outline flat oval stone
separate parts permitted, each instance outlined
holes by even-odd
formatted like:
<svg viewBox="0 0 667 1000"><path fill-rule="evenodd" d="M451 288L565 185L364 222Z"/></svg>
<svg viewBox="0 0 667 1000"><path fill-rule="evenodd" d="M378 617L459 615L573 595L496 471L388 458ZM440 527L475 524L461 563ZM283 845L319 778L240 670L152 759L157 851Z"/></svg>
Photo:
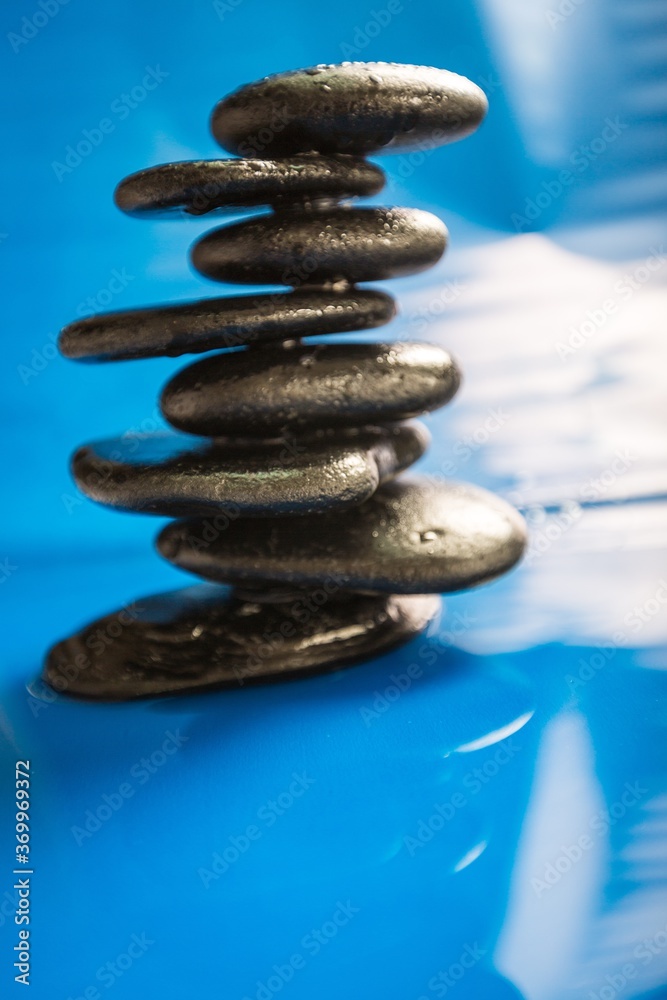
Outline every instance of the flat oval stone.
<svg viewBox="0 0 667 1000"><path fill-rule="evenodd" d="M394 298L379 291L354 288L339 291L305 288L291 292L209 299L173 305L107 313L79 320L65 327L60 334L58 345L63 356L78 360L111 361L201 353L212 350L245 346L267 342L375 328L389 322L396 313Z"/></svg>
<svg viewBox="0 0 667 1000"><path fill-rule="evenodd" d="M439 613L440 600L431 596L377 596L339 593L334 580L316 592L296 592L289 602L257 604L222 587L201 585L138 600L136 615L129 615L126 608L101 618L50 649L44 668L44 679L58 692L77 698L104 701L122 701L159 696L191 693L299 677L338 669L386 652L418 636ZM115 636L112 643L100 643L99 634ZM270 635L280 635L281 643L266 642ZM304 613L316 600L317 613Z"/></svg>
<svg viewBox="0 0 667 1000"><path fill-rule="evenodd" d="M491 580L510 569L519 560L526 543L525 525L519 514L504 501L485 490L462 483L399 480L384 487L363 505L345 514L325 514L292 520L277 517L269 521L237 521L233 532L223 532L206 542L204 525L196 519L169 523L157 538L160 554L177 566L210 580L228 583L248 582L310 586L332 574L344 586L355 590L409 594L450 592L469 588Z"/></svg>
<svg viewBox="0 0 667 1000"><path fill-rule="evenodd" d="M436 346L422 343L350 344L345 343L243 351L209 357L182 370L166 385L161 398L162 413L172 426L190 433L212 436L242 434L264 436L319 427L354 426L405 419L441 407L453 397L460 383L459 371L448 353Z"/></svg>
<svg viewBox="0 0 667 1000"><path fill-rule="evenodd" d="M343 155L326 157L312 154L305 154L281 160L243 159L174 162L145 169L126 177L117 187L114 196L117 207L131 215L170 215L178 211L190 216L199 216L219 209L281 204L288 202L372 195L383 189L385 178L381 169L363 159Z"/></svg>
<svg viewBox="0 0 667 1000"><path fill-rule="evenodd" d="M215 138L225 150L243 156L282 156L313 150L323 153L369 154L436 147L462 138L475 130L486 114L488 103L482 90L466 78L445 70L428 67L390 63L353 62L280 73L242 87L218 103L213 112L211 126Z"/></svg>
<svg viewBox="0 0 667 1000"><path fill-rule="evenodd" d="M387 279L418 272L433 266L443 254L447 241L447 229L436 216L420 210L396 208L341 208L320 212L286 211L263 217L249 219L214 230L195 243L191 253L193 266L205 276L220 281L237 283L299 285L342 281L357 282Z"/></svg>
<svg viewBox="0 0 667 1000"><path fill-rule="evenodd" d="M241 517L291 515L343 509L361 504L384 482L416 461L428 446L429 434L421 424L413 423L389 427L379 427L264 442L217 441L167 433L123 437L83 446L73 455L72 470L79 489L94 501L122 510L175 517L212 516L217 529Z"/></svg>

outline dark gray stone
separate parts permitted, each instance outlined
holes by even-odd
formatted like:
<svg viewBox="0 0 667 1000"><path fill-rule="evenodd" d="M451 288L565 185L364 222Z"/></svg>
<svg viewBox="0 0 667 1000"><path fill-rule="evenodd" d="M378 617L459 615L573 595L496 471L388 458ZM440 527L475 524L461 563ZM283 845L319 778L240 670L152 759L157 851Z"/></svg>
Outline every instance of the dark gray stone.
<svg viewBox="0 0 667 1000"><path fill-rule="evenodd" d="M205 578L225 583L262 582L302 586L316 585L324 576L333 575L344 586L355 590L396 593L437 593L461 590L489 581L512 567L520 559L527 538L522 517L507 503L483 489L459 483L402 480L383 487L366 503L345 515L325 514L292 520L277 518L266 521L237 520L233 531L210 534L197 519L171 523L159 534L158 549L171 563Z"/></svg>
<svg viewBox="0 0 667 1000"><path fill-rule="evenodd" d="M312 428L384 423L412 417L447 404L459 387L460 373L448 353L436 346L421 343L353 344L345 343L243 351L209 357L180 371L165 387L161 402L163 414L173 426L190 433L213 436L242 434L266 436Z"/></svg>
<svg viewBox="0 0 667 1000"><path fill-rule="evenodd" d="M102 701L117 701L200 692L218 688L237 688L250 684L296 678L337 669L384 653L416 637L438 614L440 601L432 596L376 596L339 593L337 583L328 577L316 591L293 592L292 597L277 604L254 602L218 586L202 585L138 600L138 615L129 615L126 608L97 620L51 649L46 661L43 679L60 693L77 698ZM100 633L112 637L110 642L99 642ZM281 641L267 642L267 636L279 636Z"/></svg>
<svg viewBox="0 0 667 1000"><path fill-rule="evenodd" d="M219 144L228 151L243 156L282 156L313 150L325 153L369 154L436 147L462 138L474 131L483 119L488 105L483 91L465 77L437 68L389 63L355 63L322 66L276 74L242 87L218 103L212 115L212 131Z"/></svg>
<svg viewBox="0 0 667 1000"><path fill-rule="evenodd" d="M204 275L215 280L237 283L299 285L343 281L355 282L387 279L418 272L431 267L440 259L446 247L447 231L443 223L432 214L415 209L357 208L341 207L321 212L287 211L247 220L214 230L195 243L192 250L192 264Z"/></svg>
<svg viewBox="0 0 667 1000"><path fill-rule="evenodd" d="M354 288L339 291L305 288L293 292L208 299L180 304L101 314L74 322L61 331L58 347L64 356L79 360L112 361L199 353L224 348L232 348L282 340L374 328L388 323L395 316L395 303L391 297L379 291Z"/></svg>
<svg viewBox="0 0 667 1000"><path fill-rule="evenodd" d="M340 510L360 504L374 493L378 486L419 459L430 440L424 426L414 423L383 428L368 428L266 442L210 440L169 433L117 438L81 447L73 456L72 467L77 486L88 496L100 503L123 510L167 516L209 516L218 531L242 515L252 517L302 514L319 511Z"/></svg>
<svg viewBox="0 0 667 1000"><path fill-rule="evenodd" d="M145 169L126 177L115 190L115 203L122 211L134 215L171 215L175 210L191 216L198 216L220 209L282 204L297 201L311 202L320 199L336 199L354 196L372 195L383 189L385 178L381 169L365 160L346 156L325 157L314 154L306 154L282 160L243 159L174 162Z"/></svg>

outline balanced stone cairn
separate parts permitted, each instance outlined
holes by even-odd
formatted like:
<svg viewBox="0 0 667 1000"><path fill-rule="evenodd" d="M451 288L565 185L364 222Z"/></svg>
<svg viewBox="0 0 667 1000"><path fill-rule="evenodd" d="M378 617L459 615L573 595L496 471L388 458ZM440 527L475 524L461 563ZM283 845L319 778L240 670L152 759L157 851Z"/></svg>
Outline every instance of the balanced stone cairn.
<svg viewBox="0 0 667 1000"><path fill-rule="evenodd" d="M177 432L128 436L83 446L72 458L78 488L100 503L123 510L182 518L168 524L158 537L158 549L168 561L210 582L142 600L136 615L121 610L91 624L50 650L44 677L55 689L87 699L120 700L243 685L330 670L384 653L418 635L438 615L441 593L469 588L497 577L518 562L526 543L523 521L510 506L482 489L438 479L395 480L422 455L429 441L425 427L407 420L448 403L459 386L459 371L444 349L421 343L303 343L303 338L374 328L389 322L396 312L392 297L357 284L418 272L436 264L446 248L447 232L440 220L427 212L403 208L351 207L349 198L377 193L385 183L382 171L363 156L390 151L430 149L469 135L483 119L488 104L482 90L463 77L438 69L382 63L347 63L279 74L243 87L216 105L211 122L216 141L237 158L164 164L130 175L116 189L117 206L135 216L197 215L266 205L271 211L215 229L194 243L191 263L206 277L223 282L292 287L288 290L97 315L64 328L59 347L67 358L104 361L201 353L224 349L179 371L162 392L161 411Z"/></svg>

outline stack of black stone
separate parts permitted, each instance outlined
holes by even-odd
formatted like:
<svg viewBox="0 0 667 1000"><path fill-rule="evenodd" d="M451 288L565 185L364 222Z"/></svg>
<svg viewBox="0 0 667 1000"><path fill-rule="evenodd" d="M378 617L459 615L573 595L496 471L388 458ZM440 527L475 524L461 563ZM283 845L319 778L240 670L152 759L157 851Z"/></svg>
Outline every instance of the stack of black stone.
<svg viewBox="0 0 667 1000"><path fill-rule="evenodd" d="M423 454L429 440L424 428L408 419L447 404L459 386L459 370L444 349L422 343L303 343L302 338L367 329L387 323L395 313L394 300L380 291L359 288L357 283L414 273L434 265L445 251L447 232L440 220L423 210L351 207L349 198L379 192L385 175L363 156L392 150L429 149L474 131L486 112L486 97L471 81L446 71L412 66L358 63L279 74L242 88L218 104L211 123L219 145L241 158L166 164L125 178L116 191L117 206L133 215L212 212L266 205L272 211L213 230L193 246L192 263L205 276L222 282L290 286L291 290L107 314L74 323L61 332L60 348L68 358L106 361L224 350L185 368L168 383L161 398L164 417L179 433L124 437L82 447L72 459L76 483L93 500L124 510L178 517L159 534L158 549L170 562L212 582L143 600L138 618L117 611L52 648L45 676L55 688L82 698L117 700L228 686L337 668L384 652L421 632L438 612L440 593L463 589L492 579L516 564L526 543L521 519L505 502L473 486L427 480L394 480ZM90 642L101 630L112 642Z"/></svg>

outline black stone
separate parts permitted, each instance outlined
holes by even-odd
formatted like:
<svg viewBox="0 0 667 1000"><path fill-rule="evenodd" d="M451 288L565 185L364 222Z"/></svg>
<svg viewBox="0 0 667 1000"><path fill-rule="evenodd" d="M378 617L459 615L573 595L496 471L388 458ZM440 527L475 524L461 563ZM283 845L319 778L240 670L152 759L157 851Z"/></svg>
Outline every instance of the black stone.
<svg viewBox="0 0 667 1000"><path fill-rule="evenodd" d="M381 169L365 160L344 155L327 157L306 154L281 160L241 159L175 162L144 169L125 178L115 190L115 203L122 211L134 215L171 215L176 210L191 216L199 216L218 209L246 207L376 194L384 186L385 178Z"/></svg>
<svg viewBox="0 0 667 1000"><path fill-rule="evenodd" d="M95 501L122 510L168 516L212 516L217 531L242 515L249 517L302 514L319 511L340 510L363 503L385 481L418 460L430 440L424 426L414 423L390 427L372 428L266 442L216 441L169 433L117 438L84 446L74 454L72 464L74 478L80 490Z"/></svg>
<svg viewBox="0 0 667 1000"><path fill-rule="evenodd" d="M339 291L307 288L293 292L208 299L180 304L101 314L74 322L62 330L58 345L62 354L70 359L103 361L126 360L160 356L176 356L282 340L374 328L388 323L395 316L395 303L391 297L379 291L354 288Z"/></svg>
<svg viewBox="0 0 667 1000"><path fill-rule="evenodd" d="M359 208L340 208L320 212L286 211L263 217L253 218L214 230L195 243L192 250L192 262L195 268L207 277L220 281L240 283L299 285L343 281L354 282L387 279L418 272L430 267L440 259L446 247L447 229L435 215L415 209Z"/></svg>
<svg viewBox="0 0 667 1000"><path fill-rule="evenodd" d="M464 77L436 68L388 63L343 63L275 74L241 88L218 103L212 115L212 131L219 144L230 152L244 156L283 156L301 152L372 154L379 152L431 148L460 139L474 131L483 119L488 105L483 91Z"/></svg>
<svg viewBox="0 0 667 1000"><path fill-rule="evenodd" d="M448 353L436 346L420 343L352 344L345 343L245 351L209 357L182 370L165 386L161 402L163 414L173 426L190 433L214 436L241 434L266 436L312 428L384 423L412 417L447 404L459 387L460 373Z"/></svg>
<svg viewBox="0 0 667 1000"><path fill-rule="evenodd" d="M198 692L293 678L334 670L384 653L416 637L437 616L440 600L431 596L376 596L338 593L335 581L329 580L311 596L317 598L314 612L309 592L295 592L291 598L278 604L258 603L216 586L201 585L139 600L136 618L123 609L98 620L52 648L45 663L44 679L59 692L77 698L102 701L118 701ZM270 635L281 636L281 642L266 642ZM100 634L114 637L110 642L99 642Z"/></svg>
<svg viewBox="0 0 667 1000"><path fill-rule="evenodd" d="M493 579L516 564L526 545L524 522L510 505L487 491L466 484L402 480L385 486L363 505L345 515L325 514L292 520L277 517L267 521L237 520L233 531L210 535L200 520L173 521L159 534L158 549L169 561L204 578L227 583L247 582L311 586L331 574L344 586L355 590L396 593L440 593L465 589Z"/></svg>

